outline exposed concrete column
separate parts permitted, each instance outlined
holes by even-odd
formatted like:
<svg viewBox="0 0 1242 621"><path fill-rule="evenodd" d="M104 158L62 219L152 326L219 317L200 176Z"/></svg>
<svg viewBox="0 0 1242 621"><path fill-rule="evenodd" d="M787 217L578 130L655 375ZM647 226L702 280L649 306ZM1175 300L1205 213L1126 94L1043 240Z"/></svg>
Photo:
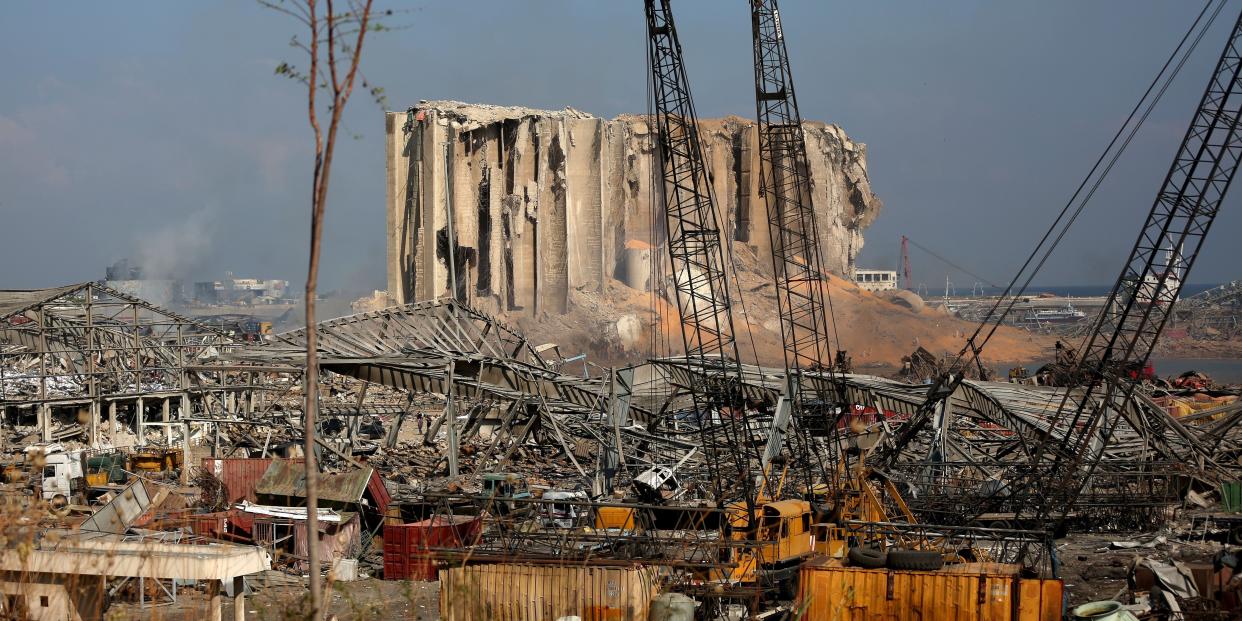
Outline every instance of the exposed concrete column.
<svg viewBox="0 0 1242 621"><path fill-rule="evenodd" d="M571 119L566 121L568 128L568 138L563 145L567 151L564 165L566 216L566 237L568 249L568 286L598 292L604 278L602 238L604 189L601 167L603 148L603 121L599 119Z"/></svg>
<svg viewBox="0 0 1242 621"><path fill-rule="evenodd" d="M117 405L116 401L109 402L110 442L115 448L117 440Z"/></svg>
<svg viewBox="0 0 1242 621"><path fill-rule="evenodd" d="M191 437L190 426L189 422L182 422L183 439L182 444L183 465L181 470L180 481L183 485L188 484L189 480L188 474L190 469L191 452L190 451L190 441Z"/></svg>
<svg viewBox="0 0 1242 621"><path fill-rule="evenodd" d="M421 200L423 221L420 226L416 248L418 255L415 272L417 299L426 300L438 297L447 287L448 271L446 262L441 262L437 256L438 236L440 229L446 226L444 219L447 187L445 176L444 147L444 136L448 122L433 112L427 112L423 133L423 154L420 180L423 185Z"/></svg>
<svg viewBox="0 0 1242 621"><path fill-rule="evenodd" d="M49 442L52 440L51 417L51 405L44 403L39 405L38 416L42 441Z"/></svg>
<svg viewBox="0 0 1242 621"><path fill-rule="evenodd" d="M99 399L95 398L90 402L89 411L88 436L89 444L93 449L99 441L99 429L101 421L101 403Z"/></svg>
<svg viewBox="0 0 1242 621"><path fill-rule="evenodd" d="M210 621L222 621L222 580L208 580L208 605L207 616Z"/></svg>
<svg viewBox="0 0 1242 621"><path fill-rule="evenodd" d="M237 411L237 393L230 391L225 393L223 401L225 408L225 412L228 414L235 414Z"/></svg>
<svg viewBox="0 0 1242 621"><path fill-rule="evenodd" d="M138 446L146 446L145 431L145 426L144 415L145 411L143 398L139 397L136 402L135 411L135 425L138 438L137 442Z"/></svg>
<svg viewBox="0 0 1242 621"><path fill-rule="evenodd" d="M386 212L387 282L387 290L396 302L402 304L414 301L407 299L406 268L409 264L408 257L413 249L407 243L410 233L406 227L411 197L407 196L408 167L406 153L412 142L405 134L403 130L405 116L398 112L390 112L385 115L387 208Z"/></svg>
<svg viewBox="0 0 1242 621"><path fill-rule="evenodd" d="M173 445L173 433L170 421L171 399L167 397L165 397L162 402L161 420L164 424L165 436L165 444L170 447Z"/></svg>
<svg viewBox="0 0 1242 621"><path fill-rule="evenodd" d="M243 576L237 576L233 578L233 606L234 614L233 616L235 621L244 621L246 614L244 591L245 585Z"/></svg>
<svg viewBox="0 0 1242 621"><path fill-rule="evenodd" d="M451 358L447 366L445 383L446 389L444 418L448 427L448 438L447 436L449 476L454 477L458 476L458 462L459 440L457 432L456 413L454 399L454 379L455 363Z"/></svg>
<svg viewBox="0 0 1242 621"><path fill-rule="evenodd" d="M533 120L525 117L517 124L512 141L514 146L510 151L510 171L505 174L514 178L514 186L511 193L506 196L506 207L508 212L509 238L508 243L512 266L512 279L509 283L513 304L509 309L523 308L527 313L533 313L536 301L536 231L532 216L537 217L538 186L534 184L540 151L532 137ZM541 143L540 148L546 148L546 144Z"/></svg>

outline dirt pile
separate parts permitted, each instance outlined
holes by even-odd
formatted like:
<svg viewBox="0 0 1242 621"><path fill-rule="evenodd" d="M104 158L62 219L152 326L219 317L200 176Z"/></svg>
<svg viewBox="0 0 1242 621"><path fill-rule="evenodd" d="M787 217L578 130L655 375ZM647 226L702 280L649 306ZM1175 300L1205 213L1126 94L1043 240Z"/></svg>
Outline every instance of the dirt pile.
<svg viewBox="0 0 1242 621"><path fill-rule="evenodd" d="M617 281L606 281L598 291L572 290L567 314L510 318L534 343L555 342L566 356L585 351L592 362L608 365L681 351L677 307L667 299L654 293L633 289ZM927 307L905 295L871 293L840 277L830 275L827 284L837 336L831 346L847 350L857 369L896 370L901 358L920 346L936 354L956 354L977 325ZM757 357L761 365L783 365L781 329L771 268L743 244L737 243L734 248L738 274L731 284L734 299L733 312L740 356L749 363ZM1054 339L1007 327L999 329L983 353L987 362L998 365L1028 362L1050 356Z"/></svg>

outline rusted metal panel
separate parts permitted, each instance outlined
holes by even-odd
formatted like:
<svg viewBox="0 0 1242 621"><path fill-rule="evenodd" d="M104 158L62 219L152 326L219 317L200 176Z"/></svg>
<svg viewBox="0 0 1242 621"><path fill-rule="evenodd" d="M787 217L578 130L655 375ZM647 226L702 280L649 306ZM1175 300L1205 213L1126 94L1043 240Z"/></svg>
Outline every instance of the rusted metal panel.
<svg viewBox="0 0 1242 621"><path fill-rule="evenodd" d="M937 571L874 570L841 566L838 561L810 564L801 571L800 600L806 607L805 621L834 621L844 619L855 621L1036 621L1061 618L1062 602L1062 581L1047 579L1020 579L1014 566L986 563Z"/></svg>
<svg viewBox="0 0 1242 621"><path fill-rule="evenodd" d="M657 592L655 569L640 567L541 566L517 564L488 564L449 568L441 571L441 618L448 621L540 621L576 615L585 621L642 621L646 619L651 600Z"/></svg>
<svg viewBox="0 0 1242 621"><path fill-rule="evenodd" d="M295 463L283 460L274 460L257 483L255 491L259 495L275 497L292 502L296 499L304 499L306 494L306 478L304 468ZM318 479L318 495L320 500L348 504L359 504L375 469L367 467L338 474L320 473Z"/></svg>
<svg viewBox="0 0 1242 621"><path fill-rule="evenodd" d="M253 503L257 502L255 491L258 482L274 460L273 458L202 458L202 468L224 483L227 501L231 505L244 500Z"/></svg>

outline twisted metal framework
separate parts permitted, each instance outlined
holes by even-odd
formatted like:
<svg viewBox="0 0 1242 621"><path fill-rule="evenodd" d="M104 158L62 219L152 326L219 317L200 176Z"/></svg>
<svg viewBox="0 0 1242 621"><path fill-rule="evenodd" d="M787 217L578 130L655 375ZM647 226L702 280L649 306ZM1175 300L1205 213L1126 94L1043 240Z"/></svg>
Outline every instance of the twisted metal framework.
<svg viewBox="0 0 1242 621"><path fill-rule="evenodd" d="M759 148L761 167L761 191L768 209L768 221L772 239L773 257L787 370L827 367L830 354L818 231L812 202L805 141L776 0L751 0L751 6Z"/></svg>
<svg viewBox="0 0 1242 621"><path fill-rule="evenodd" d="M662 191L668 230L668 247L686 357L706 370L690 388L696 410L702 418L725 414L723 427L732 446L726 452L733 457L741 490L725 483L735 475L723 475L714 459L709 460L718 503L739 491L748 504L753 501L749 450L737 442L740 427L748 427L739 386L741 373L731 310L731 300L720 231L698 133L697 120L669 0L646 0L645 7L649 40L649 55L662 177ZM706 419L700 427L707 429Z"/></svg>
<svg viewBox="0 0 1242 621"><path fill-rule="evenodd" d="M1088 373L1088 382L1080 396L1064 398L1058 418L1070 421L1053 466L1056 475L1039 480L1034 486L1058 493L1040 494L1047 499L1037 505L1038 516L1051 515L1050 499L1066 503L1061 509L1062 520L1085 485L1120 419L1131 412L1137 386L1128 376L1131 370L1145 366L1184 282L1234 177L1242 154L1242 133L1238 132L1242 109L1242 19L1240 14L1158 195L1109 298L1108 307L1116 313L1102 313L1083 348L1078 367ZM1152 418L1125 421L1152 437L1163 438L1170 434L1170 419ZM1211 459L1207 455L1181 454L1182 460Z"/></svg>
<svg viewBox="0 0 1242 621"><path fill-rule="evenodd" d="M817 461L825 478L835 481L837 468L825 468L820 451L810 450L813 436L829 436L836 428L835 406L844 402L844 394L833 376L823 274L817 222L812 200L805 138L794 89L792 74L776 0L751 0L751 11L760 169L760 191L766 203L783 343L788 405L806 459L800 459L810 480L812 463ZM828 381L806 382L801 373L818 370ZM786 417L779 410L773 428L784 434ZM775 441L768 447L768 458L778 449ZM835 396L825 393L824 387L834 387Z"/></svg>

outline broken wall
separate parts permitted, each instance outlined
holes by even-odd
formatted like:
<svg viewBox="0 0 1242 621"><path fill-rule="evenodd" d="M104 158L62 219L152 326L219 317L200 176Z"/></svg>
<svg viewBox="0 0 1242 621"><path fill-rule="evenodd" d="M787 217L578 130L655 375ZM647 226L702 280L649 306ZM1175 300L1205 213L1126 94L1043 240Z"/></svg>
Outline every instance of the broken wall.
<svg viewBox="0 0 1242 621"><path fill-rule="evenodd" d="M388 221L388 288L396 303L405 303L447 296L456 285L458 297L485 311L531 316L541 313L564 314L569 310L570 290L596 291L609 279L646 291L660 265L663 213L653 182L652 136L645 116L624 116L608 121L569 108L553 111L444 102L422 102L411 111L387 113ZM825 269L847 274L863 243L863 232L880 209L880 201L872 194L867 175L865 146L852 141L839 127L819 122L805 122L808 162ZM724 238L748 245L757 257L771 256L765 203L759 192L757 133L753 120L731 117L701 121L700 130Z"/></svg>

